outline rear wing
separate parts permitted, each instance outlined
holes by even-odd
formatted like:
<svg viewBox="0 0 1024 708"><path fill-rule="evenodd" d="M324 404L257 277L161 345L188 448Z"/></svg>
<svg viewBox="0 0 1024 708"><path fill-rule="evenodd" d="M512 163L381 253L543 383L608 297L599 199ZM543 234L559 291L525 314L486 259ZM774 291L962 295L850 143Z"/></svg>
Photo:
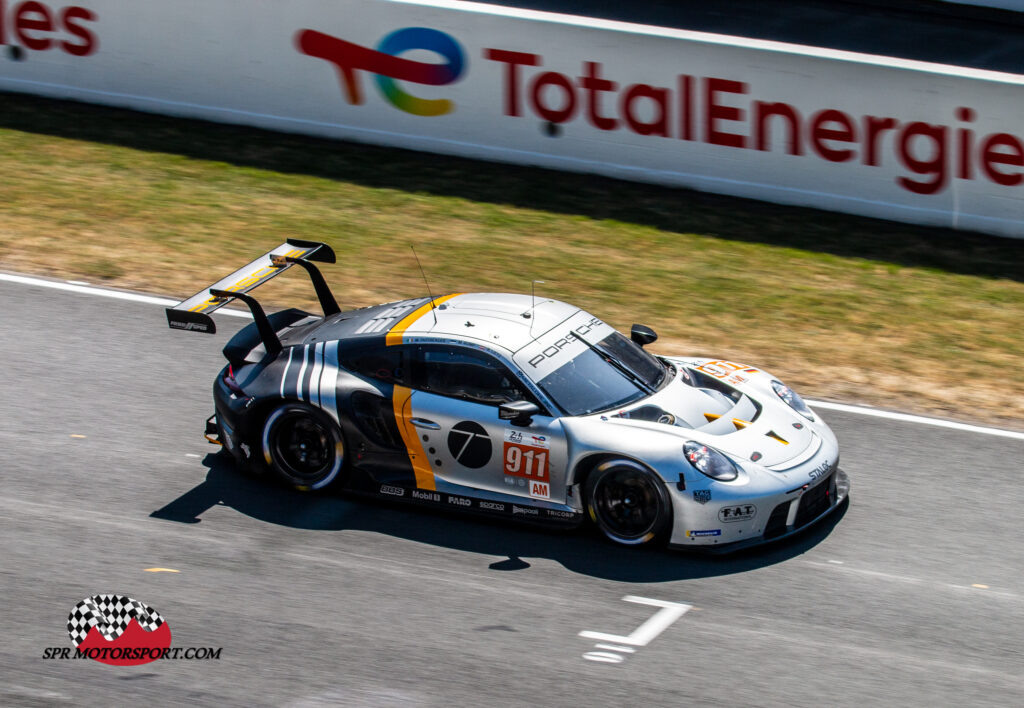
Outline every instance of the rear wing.
<svg viewBox="0 0 1024 708"><path fill-rule="evenodd" d="M330 246L322 243L288 238L284 243L209 287L202 290L166 311L169 326L173 329L203 332L212 334L216 332L216 326L210 314L235 299L241 300L249 306L268 352L274 349L280 350L280 343L262 308L256 300L245 294L296 264L306 270L312 280L325 315L337 314L340 310L321 273L311 261L335 263L337 258Z"/></svg>

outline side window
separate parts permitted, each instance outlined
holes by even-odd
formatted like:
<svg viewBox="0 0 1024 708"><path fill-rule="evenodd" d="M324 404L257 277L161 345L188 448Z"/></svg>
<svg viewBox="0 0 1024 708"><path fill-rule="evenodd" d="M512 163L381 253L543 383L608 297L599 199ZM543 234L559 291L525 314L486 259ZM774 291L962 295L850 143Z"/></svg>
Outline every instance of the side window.
<svg viewBox="0 0 1024 708"><path fill-rule="evenodd" d="M362 377L398 385L407 385L409 374L408 360L409 354L408 348L401 346L386 347L382 345L366 347L339 353L339 362L342 367Z"/></svg>
<svg viewBox="0 0 1024 708"><path fill-rule="evenodd" d="M495 358L485 353L466 348L432 345L419 347L419 359L415 387L431 393L458 398L495 406L517 400L534 400L508 368Z"/></svg>

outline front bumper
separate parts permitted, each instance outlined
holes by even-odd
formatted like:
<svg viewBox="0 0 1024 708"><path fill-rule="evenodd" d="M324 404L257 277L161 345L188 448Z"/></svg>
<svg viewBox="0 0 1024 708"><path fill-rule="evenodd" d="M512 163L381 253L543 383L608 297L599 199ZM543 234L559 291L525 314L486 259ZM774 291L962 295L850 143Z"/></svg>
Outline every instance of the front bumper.
<svg viewBox="0 0 1024 708"><path fill-rule="evenodd" d="M850 484L846 473L836 466L831 473L816 483L807 484L775 495L742 501L730 500L727 505L718 504L707 511L716 515L716 520L694 523L692 516L677 519L669 545L673 548L693 549L718 553L726 553L786 538L808 528L832 513L848 497Z"/></svg>

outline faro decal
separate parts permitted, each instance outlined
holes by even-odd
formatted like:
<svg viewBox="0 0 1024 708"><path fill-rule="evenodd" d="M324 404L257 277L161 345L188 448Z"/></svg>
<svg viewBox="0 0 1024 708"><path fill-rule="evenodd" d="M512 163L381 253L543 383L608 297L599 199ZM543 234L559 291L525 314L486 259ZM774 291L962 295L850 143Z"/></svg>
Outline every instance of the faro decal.
<svg viewBox="0 0 1024 708"><path fill-rule="evenodd" d="M435 86L451 84L463 74L465 62L463 49L450 35L431 28L409 27L394 31L382 39L376 51L311 29L300 30L296 36L297 48L304 54L330 62L337 68L348 103L359 106L364 102L357 72L361 70L375 74L378 87L385 98L398 109L417 116L438 116L454 112L454 103L447 99L424 99L408 94L399 87L396 80ZM417 49L429 50L443 57L446 63L441 64L416 61L398 57L404 52Z"/></svg>

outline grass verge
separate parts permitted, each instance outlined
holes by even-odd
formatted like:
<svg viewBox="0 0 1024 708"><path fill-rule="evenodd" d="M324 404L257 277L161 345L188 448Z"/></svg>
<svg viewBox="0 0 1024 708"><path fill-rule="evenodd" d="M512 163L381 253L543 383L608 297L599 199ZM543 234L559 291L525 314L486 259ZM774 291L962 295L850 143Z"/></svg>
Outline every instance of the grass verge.
<svg viewBox="0 0 1024 708"><path fill-rule="evenodd" d="M811 397L831 398L1021 428L1024 413L1024 241L1000 239L617 181L349 144L0 93L0 268L187 296L290 235L329 242L339 254L339 266L325 268L343 306L358 306L425 293L409 245L414 242L434 291L528 291L532 280L544 280L537 293L577 303L622 329L638 321L652 326L662 335L657 351L714 355L765 367ZM260 298L271 304L314 304L305 279L285 276L264 287Z"/></svg>

